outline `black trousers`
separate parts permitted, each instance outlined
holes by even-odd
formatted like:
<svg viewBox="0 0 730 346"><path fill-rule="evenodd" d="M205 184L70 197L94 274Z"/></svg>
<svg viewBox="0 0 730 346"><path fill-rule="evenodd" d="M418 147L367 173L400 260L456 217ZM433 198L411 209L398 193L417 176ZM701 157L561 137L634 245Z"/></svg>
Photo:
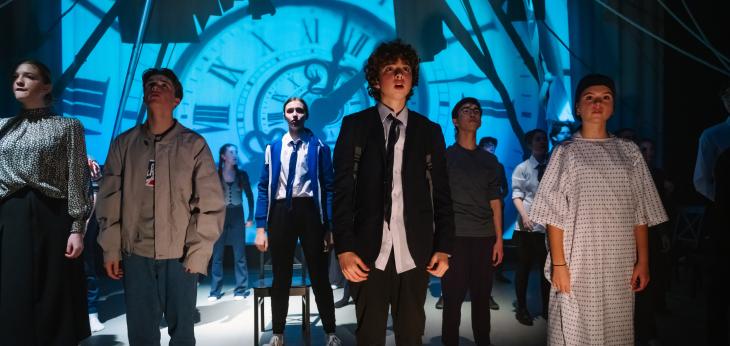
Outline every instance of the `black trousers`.
<svg viewBox="0 0 730 346"><path fill-rule="evenodd" d="M291 211L283 201L275 201L271 209L268 235L272 261L273 280L271 292L272 306L272 325L274 334L280 334L284 332L289 300L289 290L291 286L293 270L293 260L298 238L304 253L315 299L324 328L326 333L335 333L335 320L333 296L328 277L329 252L324 252L324 236L325 230L321 222L319 213L313 198L293 198Z"/></svg>
<svg viewBox="0 0 730 346"><path fill-rule="evenodd" d="M13 194L0 203L0 344L5 346L24 345L77 345L79 341L90 335L87 310L85 278L82 258L68 259L64 255L73 219L67 213L66 200L50 198L35 190L27 188Z"/></svg>
<svg viewBox="0 0 730 346"><path fill-rule="evenodd" d="M86 278L87 290L88 314L98 313L98 299L100 292L97 275L98 265L97 256L101 254L101 249L97 250L98 246L97 239L99 228L98 223L96 220L95 210L89 219L84 237L84 247L82 255L84 266L84 273Z"/></svg>
<svg viewBox="0 0 730 346"><path fill-rule="evenodd" d="M449 262L449 268L442 279L442 294L444 301L442 320L442 343L447 346L455 346L459 344L459 329L461 318L461 307L468 289L471 299L471 306L472 328L476 345L490 345L491 318L489 304L493 280L492 252L497 237L460 237L455 237L453 254Z"/></svg>
<svg viewBox="0 0 730 346"><path fill-rule="evenodd" d="M367 280L358 283L350 282L352 296L356 304L356 315L358 327L356 332L357 344L361 346L385 345L387 323L389 309L392 315L393 327L397 345L421 345L425 327L425 314L424 307L429 278L428 273L424 267L417 267L411 270L398 274L395 267L394 254L392 251L384 271L376 269L374 263L368 263L370 270Z"/></svg>
<svg viewBox="0 0 730 346"><path fill-rule="evenodd" d="M234 295L243 296L248 286L248 272L245 245L245 224L243 206L240 205L236 206L228 206L226 209L224 228L218 240L214 244L212 256L210 261L211 265L211 288L209 296L220 297L223 285L223 264L225 245L230 245L233 251L234 259L235 286Z"/></svg>
<svg viewBox="0 0 730 346"><path fill-rule="evenodd" d="M515 286L518 309L527 309L527 304L526 300L529 275L535 265L539 266L540 287L542 300L542 315L547 318L549 302L550 284L543 274L543 269L547 255L547 249L545 241L545 234L537 232L515 231L514 237L518 245L518 260L515 278Z"/></svg>

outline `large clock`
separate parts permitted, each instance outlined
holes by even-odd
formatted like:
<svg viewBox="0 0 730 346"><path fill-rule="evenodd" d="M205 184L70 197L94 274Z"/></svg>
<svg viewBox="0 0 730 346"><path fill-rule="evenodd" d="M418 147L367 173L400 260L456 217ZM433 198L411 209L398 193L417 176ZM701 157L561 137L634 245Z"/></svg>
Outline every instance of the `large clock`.
<svg viewBox="0 0 730 346"><path fill-rule="evenodd" d="M372 106L374 102L367 94L362 68L368 56L378 43L395 37L393 2L388 0L276 0L276 14L251 19L247 1L227 1L228 6L208 9L212 16L196 13L199 41L195 43L143 44L139 64L133 72L130 93L120 119L117 115L133 45L121 42L119 16L123 1L94 0L60 0L65 15L61 16L62 42L61 60L66 82L54 85L63 92L58 99L64 115L77 117L84 124L89 153L103 162L112 139L113 125L120 120L122 132L145 118L141 82L142 71L152 66L173 67L181 78L186 96L174 114L180 122L202 134L215 154L224 143L238 144L242 167L255 177L259 173L265 144L279 137L286 129L282 114L283 102L290 96L304 97L310 107L310 118L307 123L330 147L334 145L343 116ZM457 3L451 5L469 37L454 37L449 26L444 29L447 46L434 60L420 65L420 81L408 106L442 125L447 145L454 142L451 107L464 96L476 97L482 104L486 116L476 137L495 136L500 142L497 153L508 173L521 161L522 147L520 139L516 138L500 95L464 48L464 40L476 41L470 22ZM508 90L520 124L525 131L540 125L538 88L510 38L492 16L487 3L474 2L477 24L486 38L499 76ZM553 18L565 18L565 3L558 1L549 8ZM524 42L534 42L528 27L519 30ZM507 204L506 226L514 219L513 207ZM558 22L552 22L553 28L567 35L567 26L560 30ZM561 49L564 65L568 67L568 54Z"/></svg>
<svg viewBox="0 0 730 346"><path fill-rule="evenodd" d="M186 95L174 115L184 124L203 134L213 151L228 142L238 144L242 162L254 175L259 168L264 145L284 132L286 128L282 115L283 101L290 96L301 96L310 104L310 118L307 123L329 146L334 144L343 115L361 110L375 103L368 95L362 69L367 57L379 42L395 38L393 6L390 1L335 0L327 1L305 1L284 0L276 2L277 13L253 20L246 2L237 2L219 17L213 16L200 28L199 43L143 44L141 59L134 75L130 96L122 113L121 131L128 129L145 116L141 100L141 72L156 65L174 68L181 78ZM98 28L118 7L106 0L84 0L63 18L63 67L69 69L84 50L82 65L61 98L63 113L80 118L86 129L90 152L103 161L111 138L132 46L121 42L118 22L113 20L91 50L87 49ZM420 84L408 106L442 125L448 144L452 142L450 108L463 96L474 96L481 100L489 119L480 130L479 136L510 132L504 109L494 89L450 32L446 32L448 48L436 56L435 61L421 64ZM511 83L521 122L535 113L525 108L533 92L527 83ZM74 3L70 0L63 0L63 8L70 8ZM494 26L485 25L490 36ZM508 150L511 146L500 145L500 150Z"/></svg>
<svg viewBox="0 0 730 346"><path fill-rule="evenodd" d="M226 142L238 143L243 165L260 161L265 144L282 135L287 128L283 116L283 103L288 97L296 96L304 98L309 105L310 115L307 124L323 141L332 146L336 140L342 116L359 111L374 104L366 89L367 84L362 69L367 58L378 43L394 38L394 28L364 9L347 3L333 1L304 3L300 1L278 2L276 14L252 21L246 6L236 9L211 25L202 34L200 43L188 46L175 65L185 89L185 97L177 112L177 118L186 125L203 134L214 151ZM423 110L427 106L427 92L423 91L411 100L409 107Z"/></svg>
<svg viewBox="0 0 730 346"><path fill-rule="evenodd" d="M62 0L61 7L65 9L65 15L61 16L62 43L60 56L63 73L54 77L54 91L59 92L55 108L64 115L78 118L84 124L88 153L101 162L105 160L110 143L113 138L113 130L116 120L127 69L133 48L131 44L123 44L120 37L121 27L117 19L125 2L102 0L86 0L82 1ZM141 72L158 64L161 57L166 57L165 51L160 49L161 44L146 44L142 45L140 58L133 78L130 82L130 92L126 102L126 107L122 111L120 132L133 127L143 115Z"/></svg>

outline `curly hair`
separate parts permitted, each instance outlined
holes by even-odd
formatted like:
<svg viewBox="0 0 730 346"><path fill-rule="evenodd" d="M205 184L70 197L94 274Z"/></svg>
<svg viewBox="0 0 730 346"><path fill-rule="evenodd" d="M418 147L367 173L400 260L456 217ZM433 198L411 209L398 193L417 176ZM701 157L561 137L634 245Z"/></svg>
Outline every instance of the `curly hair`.
<svg viewBox="0 0 730 346"><path fill-rule="evenodd" d="M379 75L382 68L387 65L395 62L399 59L412 68L412 87L418 86L419 74L419 65L420 59L416 51L411 45L400 40L400 38L392 41L381 43L373 52L368 59L364 68L366 80L368 81L368 94L378 101L381 101L381 90L373 86L379 85ZM413 87L407 96L408 100L413 94Z"/></svg>

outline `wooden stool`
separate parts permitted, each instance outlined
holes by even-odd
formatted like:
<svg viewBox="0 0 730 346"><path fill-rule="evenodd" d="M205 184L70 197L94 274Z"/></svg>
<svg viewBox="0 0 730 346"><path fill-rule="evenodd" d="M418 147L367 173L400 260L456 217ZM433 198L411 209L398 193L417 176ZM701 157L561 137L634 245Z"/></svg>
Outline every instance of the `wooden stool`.
<svg viewBox="0 0 730 346"><path fill-rule="evenodd" d="M264 332L265 320L265 298L271 297L271 286L261 286L253 288L254 294L254 345L259 345L259 332ZM289 296L300 296L302 299L302 322L303 336L305 343L309 345L310 335L310 286L305 283L300 285L292 284L292 285L289 291ZM259 310L260 312L260 320L259 317Z"/></svg>

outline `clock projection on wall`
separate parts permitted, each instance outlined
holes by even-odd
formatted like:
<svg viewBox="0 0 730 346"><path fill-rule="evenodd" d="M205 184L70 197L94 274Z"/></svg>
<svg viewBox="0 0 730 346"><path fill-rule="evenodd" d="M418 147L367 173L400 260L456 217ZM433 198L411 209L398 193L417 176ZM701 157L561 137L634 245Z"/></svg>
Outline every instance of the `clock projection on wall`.
<svg viewBox="0 0 730 346"><path fill-rule="evenodd" d="M334 146L343 116L375 105L367 91L363 68L368 56L379 43L396 38L394 3L386 0L272 1L276 12L253 16L250 1L221 0L187 4L171 11L177 17L165 19L180 23L141 45L139 61L131 74L127 76L139 19L130 21L128 3L136 3L139 9L145 0L125 2L105 0L63 0L61 9L68 12L62 19L62 85L65 89L59 99L63 114L80 118L85 127L89 153L103 163L117 122L121 133L145 119L145 109L142 103L141 75L145 69L155 66L172 68L180 77L185 97L175 111L176 120L204 135L217 160L217 151L226 142L239 146L239 164L255 181L261 169L265 144L282 135L287 128L282 114L284 101L291 96L303 97L309 105L310 115L306 125L329 145ZM551 109L564 109L570 102L566 86L570 86L568 53L541 29L548 25L567 42L567 24L549 18L566 18L567 1L531 2L531 7L515 1L472 2L475 23L471 23L461 1L449 0L441 3L464 29L461 36L453 34L451 25L442 25L446 47L435 55L433 61L421 63L420 82L407 106L441 125L448 146L454 142L451 108L461 97L472 96L480 100L485 110L483 124L477 137L492 136L500 139L497 154L508 175L522 159L522 146L515 125L523 132L545 124L546 120L566 117ZM498 82L488 78L466 41L476 48L480 36L485 39ZM537 74L526 67L524 50L531 54L540 70ZM129 85L129 95L123 104L121 100L126 78ZM496 84L505 85L506 97L495 88ZM512 120L504 102L514 109ZM548 107L540 100L550 94ZM165 42L165 34L179 36ZM514 4L524 7L515 15ZM184 6L195 7L186 14ZM191 39L179 39L187 34Z"/></svg>
<svg viewBox="0 0 730 346"><path fill-rule="evenodd" d="M345 3L330 1L305 6L301 2L277 3L276 15L252 21L245 7L234 10L207 28L201 36L200 43L189 45L176 62L175 70L181 72L181 80L185 88L186 98L177 111L179 121L205 135L212 147L218 148L227 141L239 145L244 164L253 161L260 162L265 144L282 135L287 129L283 114L283 102L291 96L301 97L309 104L310 116L306 123L326 144L334 145L343 115L361 110L374 104L367 92L362 66L370 53L377 44L394 36L394 28L364 9ZM417 107L421 98L426 98L423 93L413 99L411 106Z"/></svg>

